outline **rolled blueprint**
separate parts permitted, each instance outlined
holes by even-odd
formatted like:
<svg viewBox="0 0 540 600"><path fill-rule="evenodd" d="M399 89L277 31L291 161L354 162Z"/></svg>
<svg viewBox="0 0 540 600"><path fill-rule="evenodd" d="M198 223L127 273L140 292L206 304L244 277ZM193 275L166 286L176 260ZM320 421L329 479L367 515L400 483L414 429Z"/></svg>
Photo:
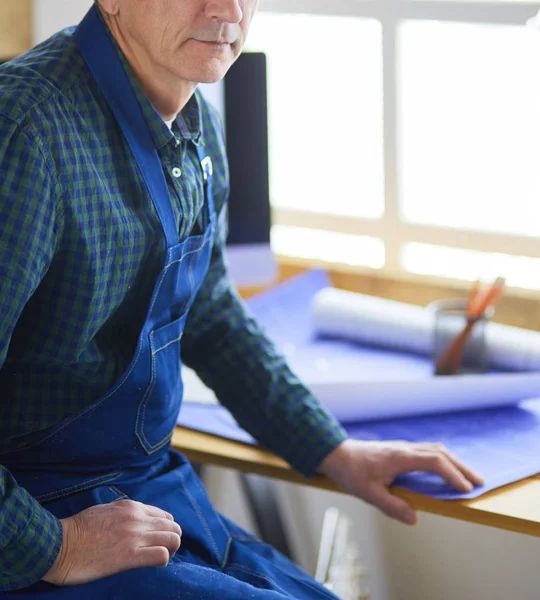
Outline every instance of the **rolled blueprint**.
<svg viewBox="0 0 540 600"><path fill-rule="evenodd" d="M540 373L500 373L492 376L468 375L453 377L436 377L396 381L341 381L307 383L310 389L322 403L343 423L389 419L513 406L525 400L540 397Z"/></svg>
<svg viewBox="0 0 540 600"><path fill-rule="evenodd" d="M328 287L322 290L314 296L312 304L312 320L314 328L317 333L359 342L363 344L427 355L432 354L433 334L433 314L429 309L418 306ZM489 357L489 366L493 369L516 371L540 371L540 332L513 327L490 322L486 326L485 334Z"/></svg>
<svg viewBox="0 0 540 600"><path fill-rule="evenodd" d="M430 310L417 306L329 288L329 280L314 272L284 283L251 301L251 309L295 374L340 421L350 423L515 406L525 400L540 398L540 334L490 323L486 327L493 371L487 375L434 376L432 358L433 315ZM214 394L200 382L195 374L184 367L184 401L189 402L216 402ZM343 343L343 340L356 341L361 343ZM317 334L329 334L332 339ZM305 311L310 305L314 311Z"/></svg>

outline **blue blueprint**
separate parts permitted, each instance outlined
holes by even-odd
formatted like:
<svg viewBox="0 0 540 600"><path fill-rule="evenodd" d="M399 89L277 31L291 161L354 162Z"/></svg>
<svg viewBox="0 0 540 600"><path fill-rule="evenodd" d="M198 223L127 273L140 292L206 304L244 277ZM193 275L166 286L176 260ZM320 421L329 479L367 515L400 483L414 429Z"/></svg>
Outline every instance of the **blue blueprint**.
<svg viewBox="0 0 540 600"><path fill-rule="evenodd" d="M476 497L488 491L540 472L540 399L523 402L520 406L379 421L344 424L351 437L364 440L385 440L430 441L443 443L461 460L485 478L485 485L468 494L458 494L437 476L421 473L400 476L395 482L397 486L435 497L448 499ZM307 308L314 293L330 283L325 272L311 271L273 290L270 302L267 294L256 297L250 303L251 309L270 337L287 356L292 367L300 376L307 364L319 363L324 372L326 356L338 357L342 369L367 369L371 372L402 369L426 377L431 371L431 364L428 358L360 346L356 344L339 340L320 339L314 335ZM227 410L220 406L193 404L185 402L179 418L179 424L239 441L254 444L255 440L239 426Z"/></svg>
<svg viewBox="0 0 540 600"><path fill-rule="evenodd" d="M351 437L364 440L381 440L434 441L443 443L466 464L485 478L485 485L468 494L457 493L438 477L424 473L415 473L399 477L394 484L400 487L442 499L474 498L488 491L540 472L540 400L527 402L516 408L496 409L463 413L360 424L344 424ZM178 423L184 426L246 443L255 444L255 440L239 426L227 410L221 406L184 403Z"/></svg>

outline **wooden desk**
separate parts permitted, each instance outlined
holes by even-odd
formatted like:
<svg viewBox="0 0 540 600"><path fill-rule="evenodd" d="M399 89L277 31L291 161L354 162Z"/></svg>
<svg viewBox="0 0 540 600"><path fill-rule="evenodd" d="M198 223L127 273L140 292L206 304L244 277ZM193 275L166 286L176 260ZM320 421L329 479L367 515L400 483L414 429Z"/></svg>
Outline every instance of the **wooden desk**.
<svg viewBox="0 0 540 600"><path fill-rule="evenodd" d="M447 501L439 500L403 490L395 489L396 494L408 500L417 510L534 536L540 537L540 476L535 476L493 491L477 499L471 500ZM181 427L177 427L172 440L173 447L180 451L191 461L238 470L328 490L339 491L332 481L324 476L318 475L309 481L291 469L283 460L268 452L259 448Z"/></svg>

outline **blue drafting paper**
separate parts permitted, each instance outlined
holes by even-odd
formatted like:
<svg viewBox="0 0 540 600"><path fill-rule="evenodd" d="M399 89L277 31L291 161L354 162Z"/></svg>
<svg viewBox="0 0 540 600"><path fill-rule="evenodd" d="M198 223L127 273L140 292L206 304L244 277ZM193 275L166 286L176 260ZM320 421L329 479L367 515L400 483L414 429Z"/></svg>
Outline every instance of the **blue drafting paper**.
<svg viewBox="0 0 540 600"><path fill-rule="evenodd" d="M286 357L293 371L302 379L312 381L340 380L344 381L351 380L357 381L363 373L368 381L379 378L399 380L416 378L423 379L432 375L432 361L427 357L379 348L369 347L350 341L319 336L315 332L311 322L310 309L313 297L320 290L332 285L327 273L323 271L313 270L300 275L271 290L257 296L249 301L249 307L268 336Z"/></svg>
<svg viewBox="0 0 540 600"><path fill-rule="evenodd" d="M413 442L433 441L443 443L461 460L485 478L485 485L466 495L457 493L438 477L423 473L416 473L400 476L395 483L400 487L439 498L472 498L496 488L540 472L540 400L526 401L517 407L501 408L361 423L344 423L352 438L367 440L405 440ZM346 341L319 337L315 334L310 319L310 307L313 296L320 290L332 284L324 271L312 270L248 301L251 310L270 338L286 356L291 367L301 379L324 380L329 372L334 381L339 378L345 381L353 375L358 380L359 371L366 373L366 381L377 378L402 380L405 372L408 379L415 377L424 378L433 372L430 358L370 347ZM227 438L248 443L255 443L254 439L239 426L227 410L222 407L184 403L179 419L179 424Z"/></svg>
<svg viewBox="0 0 540 600"><path fill-rule="evenodd" d="M460 494L436 476L425 473L416 473L400 476L395 482L395 486L442 499L474 498L489 491L540 472L540 400L526 402L520 407L487 410L474 412L450 414L362 424L346 424L345 427L352 438L366 440L404 440L414 442L430 441L443 443L466 464L485 478L485 484L468 494ZM191 404L183 405L179 421L180 425L249 444L256 444L255 439L239 426L227 410L223 406Z"/></svg>
<svg viewBox="0 0 540 600"><path fill-rule="evenodd" d="M486 492L518 480L537 474L540 470L540 400L527 401L518 407L501 408L388 421L374 423L345 425L352 438L366 440L404 440L412 442L441 442L464 463L485 478L485 484L469 494L456 493L454 489L437 476L424 473L417 473L399 476L395 483L397 486L427 495L445 499L474 498Z"/></svg>
<svg viewBox="0 0 540 600"><path fill-rule="evenodd" d="M258 444L254 438L238 425L228 410L221 406L209 404L184 403L178 420L178 424L188 428L213 434L225 438L254 445Z"/></svg>

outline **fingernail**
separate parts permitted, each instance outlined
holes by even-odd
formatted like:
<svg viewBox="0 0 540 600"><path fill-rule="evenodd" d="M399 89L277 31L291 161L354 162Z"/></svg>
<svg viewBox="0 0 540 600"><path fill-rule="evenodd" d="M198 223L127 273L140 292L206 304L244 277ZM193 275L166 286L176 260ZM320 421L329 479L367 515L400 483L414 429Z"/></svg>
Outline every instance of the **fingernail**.
<svg viewBox="0 0 540 600"><path fill-rule="evenodd" d="M465 481L465 487L468 493L472 491L474 486L473 485L472 483L467 481L466 483Z"/></svg>
<svg viewBox="0 0 540 600"><path fill-rule="evenodd" d="M407 512L406 514L405 512L404 519L405 523L411 525L415 524L416 520L416 516L415 513L411 512Z"/></svg>

